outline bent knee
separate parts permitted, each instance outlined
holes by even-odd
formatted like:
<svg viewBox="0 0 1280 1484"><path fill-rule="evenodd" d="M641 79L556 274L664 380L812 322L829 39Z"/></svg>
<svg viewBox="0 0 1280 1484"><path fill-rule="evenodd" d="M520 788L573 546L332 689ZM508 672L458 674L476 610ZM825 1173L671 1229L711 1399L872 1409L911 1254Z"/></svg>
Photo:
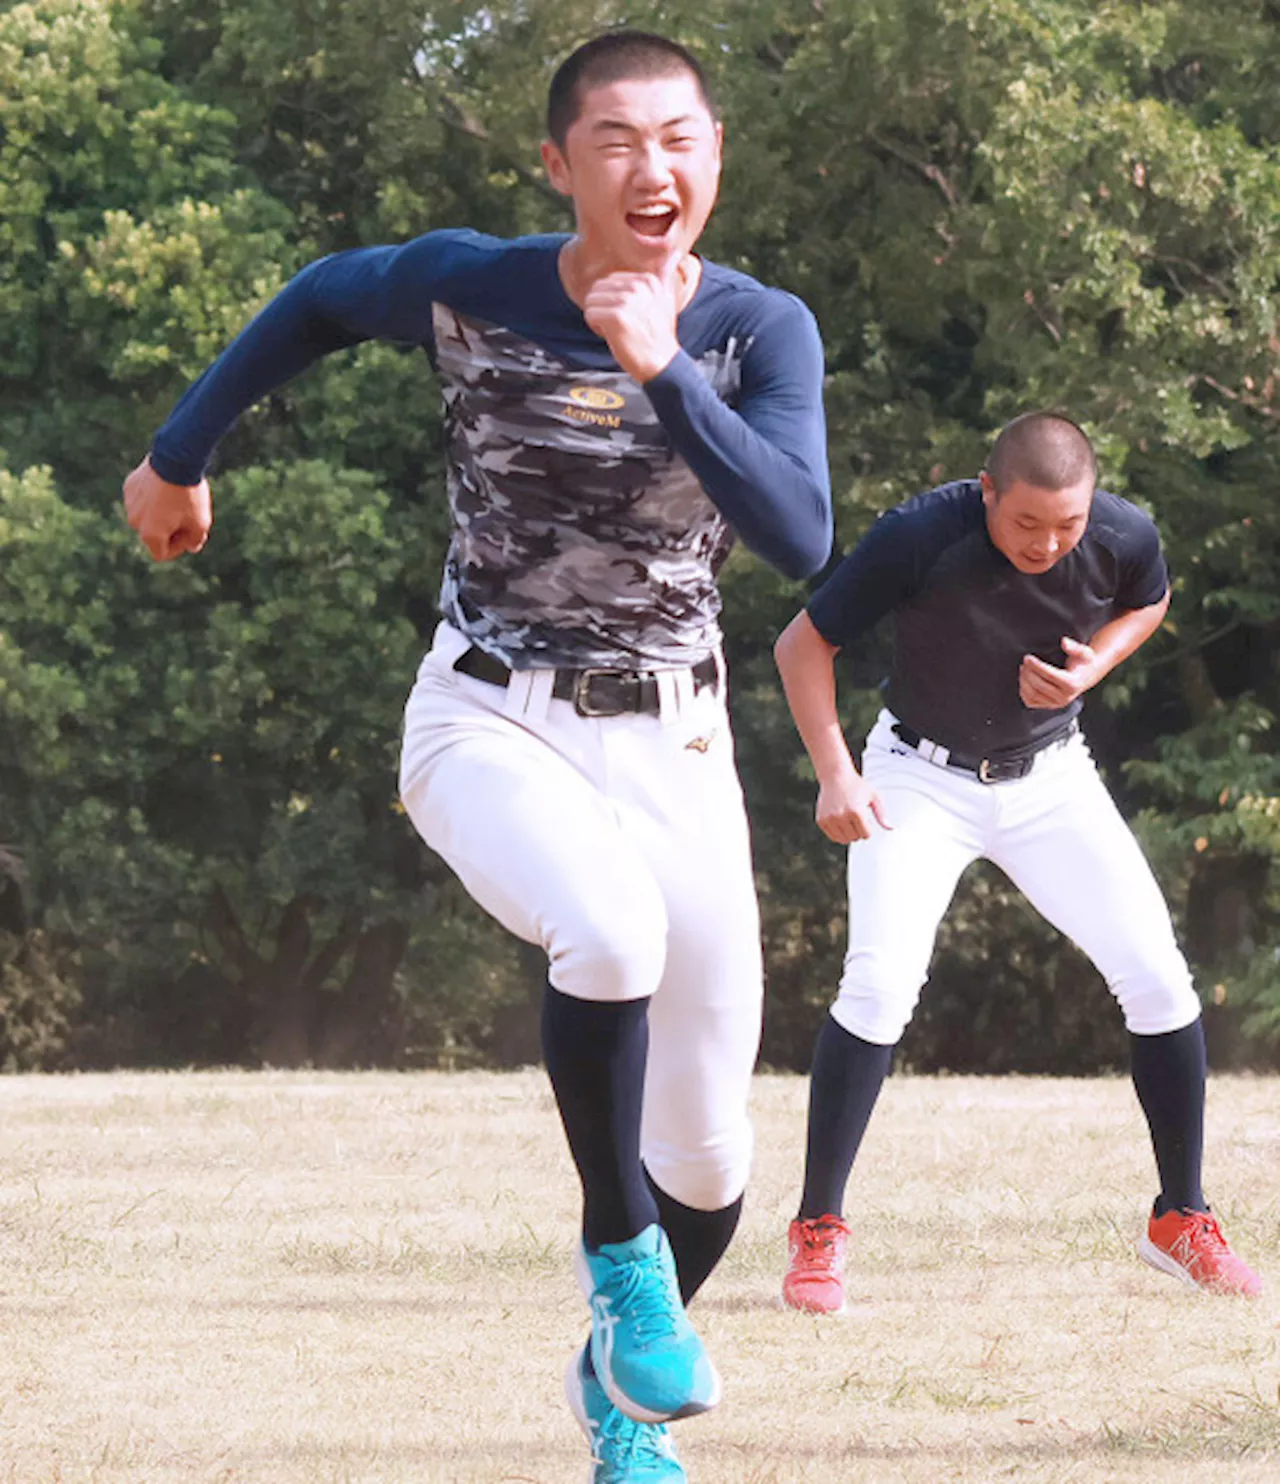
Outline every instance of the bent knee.
<svg viewBox="0 0 1280 1484"><path fill-rule="evenodd" d="M577 998L599 1001L623 1001L652 997L661 982L667 953L667 920L663 906L655 891L651 900L615 904L553 928L545 945L549 956L549 980L557 990Z"/></svg>
<svg viewBox="0 0 1280 1484"><path fill-rule="evenodd" d="M859 952L847 955L837 997L829 1012L843 1030L863 1040L880 1045L894 1045L901 1038L914 1012L924 981L924 974L918 967L893 964L882 955Z"/></svg>
<svg viewBox="0 0 1280 1484"><path fill-rule="evenodd" d="M1158 1035L1180 1030L1194 1022L1201 1015L1201 1005L1186 964L1177 950L1157 962L1139 965L1112 978L1108 985L1121 1008L1127 1030L1137 1035Z"/></svg>
<svg viewBox="0 0 1280 1484"><path fill-rule="evenodd" d="M646 1142L643 1152L644 1164L658 1187L683 1205L699 1211L717 1211L734 1203L745 1191L752 1159L753 1137L749 1121L745 1117L733 1127L708 1138L696 1147L679 1145L665 1139Z"/></svg>

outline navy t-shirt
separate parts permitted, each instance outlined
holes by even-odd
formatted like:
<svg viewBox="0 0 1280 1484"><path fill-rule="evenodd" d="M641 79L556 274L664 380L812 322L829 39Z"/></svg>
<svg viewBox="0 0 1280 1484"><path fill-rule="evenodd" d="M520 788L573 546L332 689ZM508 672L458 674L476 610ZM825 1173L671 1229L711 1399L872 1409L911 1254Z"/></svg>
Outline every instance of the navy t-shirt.
<svg viewBox="0 0 1280 1484"><path fill-rule="evenodd" d="M822 401L823 353L813 316L797 298L708 260L676 327L681 350L661 373L641 387L624 373L563 288L557 268L564 235L501 239L465 230L439 230L399 246L360 249L323 259L300 272L186 393L154 440L151 463L162 478L184 485L198 481L218 440L248 405L329 352L375 337L424 346L437 372L444 402L447 481L453 528L441 589L441 611L477 645L516 668L553 665L640 668L694 664L719 644L717 574L734 536L792 577L821 568L831 547L831 516Z"/></svg>
<svg viewBox="0 0 1280 1484"><path fill-rule="evenodd" d="M1100 489L1095 493L1085 533L1076 547L1045 573L1023 574L992 544L987 528L980 481L966 479L928 491L883 514L810 601L807 612L819 633L830 643L845 649L891 612L894 617L894 655L885 687L887 708L915 731L961 755L994 758L1024 754L1062 736L1082 707L1080 699L1057 711L1026 707L1018 692L1018 670L1027 653L1064 668L1063 635L1087 643L1113 617L1160 602L1168 588L1168 574L1154 522L1130 502Z"/></svg>

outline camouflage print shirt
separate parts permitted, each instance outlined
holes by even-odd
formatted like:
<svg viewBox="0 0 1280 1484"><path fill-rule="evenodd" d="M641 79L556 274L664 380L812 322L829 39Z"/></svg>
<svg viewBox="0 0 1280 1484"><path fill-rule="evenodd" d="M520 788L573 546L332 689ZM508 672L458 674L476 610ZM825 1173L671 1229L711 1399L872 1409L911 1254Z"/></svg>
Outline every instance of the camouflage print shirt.
<svg viewBox="0 0 1280 1484"><path fill-rule="evenodd" d="M465 231L437 231L399 247L363 249L319 261L295 278L187 393L155 440L151 459L160 476L181 484L198 481L215 443L245 407L320 356L374 336L424 345L437 371L443 392L452 535L441 591L441 612L479 646L515 666L647 667L692 664L719 641L716 575L734 535L789 575L807 575L829 555L831 520L821 393L822 351L812 316L797 299L709 261L677 325L682 352L643 388L622 372L564 290L557 271L562 235L503 240Z"/></svg>

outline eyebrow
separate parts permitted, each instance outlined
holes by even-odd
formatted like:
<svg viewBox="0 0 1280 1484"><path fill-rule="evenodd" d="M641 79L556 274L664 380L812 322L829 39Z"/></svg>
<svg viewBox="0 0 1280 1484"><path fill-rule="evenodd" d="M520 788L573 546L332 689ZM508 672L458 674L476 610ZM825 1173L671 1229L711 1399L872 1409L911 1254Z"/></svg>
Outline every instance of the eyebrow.
<svg viewBox="0 0 1280 1484"><path fill-rule="evenodd" d="M629 132L638 132L643 126L626 120L606 118L595 122L592 126L593 133L615 130ZM696 115L682 115L664 121L658 125L660 131L691 123L696 121Z"/></svg>

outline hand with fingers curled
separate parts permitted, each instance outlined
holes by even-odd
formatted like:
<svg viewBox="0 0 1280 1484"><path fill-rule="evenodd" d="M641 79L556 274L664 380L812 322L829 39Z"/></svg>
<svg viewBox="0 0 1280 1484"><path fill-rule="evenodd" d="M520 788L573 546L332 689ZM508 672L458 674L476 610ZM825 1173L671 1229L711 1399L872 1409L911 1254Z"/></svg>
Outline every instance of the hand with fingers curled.
<svg viewBox="0 0 1280 1484"><path fill-rule="evenodd" d="M1093 647L1065 635L1060 642L1068 661L1065 668L1055 667L1031 654L1024 655L1019 670L1019 693L1024 705L1036 709L1061 709L1069 705L1100 680L1105 671Z"/></svg>
<svg viewBox="0 0 1280 1484"><path fill-rule="evenodd" d="M834 776L821 780L815 811L815 820L820 830L835 843L848 844L871 838L874 824L885 830L892 828L880 799L873 787L851 766Z"/></svg>
<svg viewBox="0 0 1280 1484"><path fill-rule="evenodd" d="M583 299L583 312L587 325L606 342L618 365L641 385L664 370L680 349L676 331L678 280L674 273L662 278L654 273L616 271L594 282Z"/></svg>
<svg viewBox="0 0 1280 1484"><path fill-rule="evenodd" d="M123 489L124 503L128 522L156 561L171 561L188 552L198 553L206 544L212 523L211 493L207 479L190 486L171 483L159 477L147 456L125 479Z"/></svg>

